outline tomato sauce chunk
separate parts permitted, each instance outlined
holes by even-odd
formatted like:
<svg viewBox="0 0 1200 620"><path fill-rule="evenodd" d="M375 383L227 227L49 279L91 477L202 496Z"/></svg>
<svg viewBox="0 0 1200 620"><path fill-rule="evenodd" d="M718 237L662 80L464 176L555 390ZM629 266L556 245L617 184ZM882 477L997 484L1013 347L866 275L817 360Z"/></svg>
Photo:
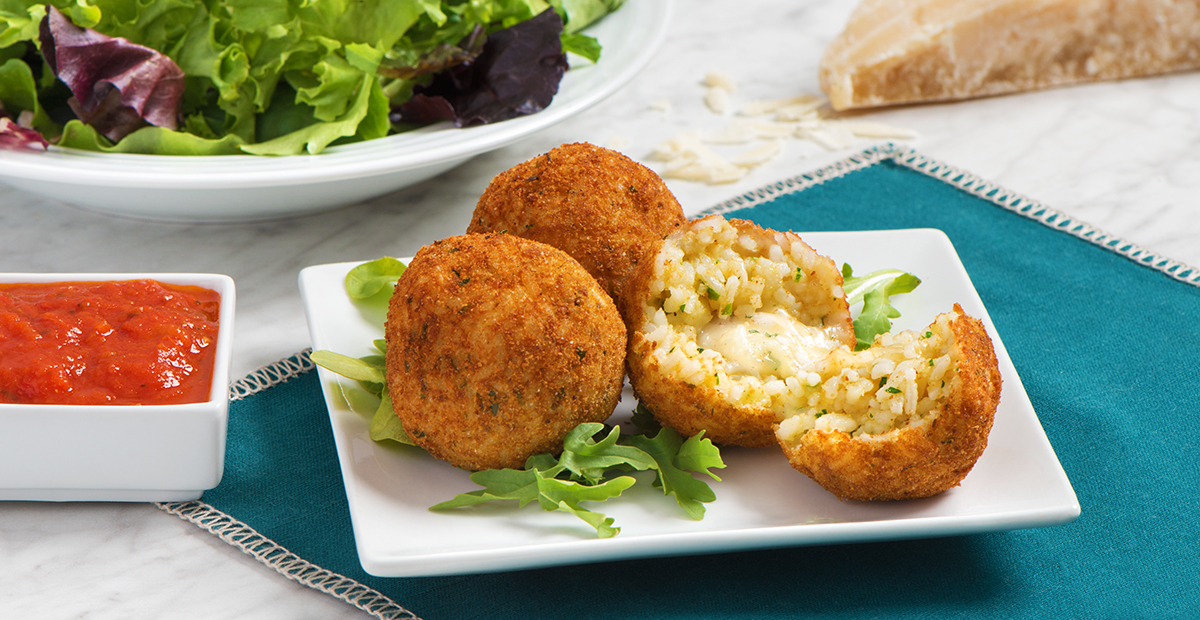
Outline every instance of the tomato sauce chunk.
<svg viewBox="0 0 1200 620"><path fill-rule="evenodd" d="M214 367L220 302L219 293L202 287L173 285L147 279L118 281L0 284L0 403L95 405L154 405L205 402L209 397Z"/></svg>

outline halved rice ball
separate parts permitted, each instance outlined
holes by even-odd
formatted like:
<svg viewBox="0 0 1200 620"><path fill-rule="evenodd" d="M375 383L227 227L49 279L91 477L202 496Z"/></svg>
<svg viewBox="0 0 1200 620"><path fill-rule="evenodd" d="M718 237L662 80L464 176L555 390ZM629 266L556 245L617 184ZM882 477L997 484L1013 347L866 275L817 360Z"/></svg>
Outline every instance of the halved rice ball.
<svg viewBox="0 0 1200 620"><path fill-rule="evenodd" d="M775 436L793 466L842 499L887 500L928 497L959 485L984 451L1000 396L1001 379L993 346L980 320L967 316L957 303L953 312L942 314L923 332L909 331L880 335L870 348L859 352L836 350L826 360L819 387L809 393L807 405L781 421Z"/></svg>
<svg viewBox="0 0 1200 620"><path fill-rule="evenodd" d="M689 436L700 432L719 445L764 446L775 444L774 429L784 411L795 411L806 405L808 392L819 383L824 360L833 350L855 345L852 320L842 287L842 277L832 260L818 254L794 233L768 230L744 220L728 220L717 214L688 223L668 236L654 256L640 264L630 278L620 306L630 334L626 365L635 394L662 424Z"/></svg>

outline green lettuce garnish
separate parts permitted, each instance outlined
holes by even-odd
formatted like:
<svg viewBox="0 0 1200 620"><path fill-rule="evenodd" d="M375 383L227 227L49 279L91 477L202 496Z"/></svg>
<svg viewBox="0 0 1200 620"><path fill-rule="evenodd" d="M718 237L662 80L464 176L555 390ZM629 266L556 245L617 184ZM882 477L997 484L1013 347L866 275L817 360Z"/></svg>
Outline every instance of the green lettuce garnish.
<svg viewBox="0 0 1200 620"><path fill-rule="evenodd" d="M474 472L469 478L483 489L458 495L430 508L436 510L462 508L492 501L516 501L521 508L535 500L544 510L566 512L579 518L594 528L599 538L614 537L620 530L611 518L583 507L580 502L598 502L620 496L623 491L639 481L625 472L654 471L656 476L652 484L667 496L674 495L676 502L691 519L701 520L705 512L704 504L715 500L715 494L708 483L691 475L696 472L721 480L711 470L725 467L718 448L701 433L685 439L675 430L658 426L649 412L639 405L633 422L648 425L640 431L647 434L621 435L619 426L609 427L599 423L582 423L566 435L562 452L557 458L550 454L539 454L528 459L524 469L497 469ZM415 445L394 412L386 387L386 342L377 339L374 344L381 354L355 358L324 350L313 351L309 356L318 366L359 382L361 388L381 399L369 425L369 437L376 442L393 441L407 445Z"/></svg>
<svg viewBox="0 0 1200 620"><path fill-rule="evenodd" d="M194 155L232 155L241 154L240 146L244 144L243 140L235 135L228 135L220 139L206 139L193 134L157 127L149 126L136 130L115 144L102 136L92 127L72 118L65 126L57 142L58 146L110 153L140 154L175 153L185 152Z"/></svg>
<svg viewBox="0 0 1200 620"><path fill-rule="evenodd" d="M372 344L378 353L357 358L326 350L315 350L310 353L310 359L316 364L330 371L358 382L361 388L379 400L369 426L369 437L375 441L393 441L407 445L415 445L394 412L387 390L386 377L386 340L377 338ZM382 306L390 296L398 279L406 269L406 265L400 260L390 257L381 258L360 264L350 270L344 280L345 289L351 298L367 306Z"/></svg>
<svg viewBox="0 0 1200 620"><path fill-rule="evenodd" d="M345 288L351 299L360 300L368 299L386 290L390 294L399 278L406 269L406 265L399 260L391 257L383 257L372 261L360 264L349 271L345 279Z"/></svg>
<svg viewBox="0 0 1200 620"><path fill-rule="evenodd" d="M870 347L876 336L890 331L892 326L891 319L898 318L901 314L890 302L890 296L911 292L921 283L920 279L911 274L896 269L886 269L875 271L863 276L854 276L850 264L843 264L842 273L847 301L851 308L860 302L864 305L853 323L857 342L855 350L862 350Z"/></svg>
<svg viewBox="0 0 1200 620"><path fill-rule="evenodd" d="M574 515L592 526L600 539L615 536L620 531L611 517L581 507L581 502L598 502L620 496L622 492L637 483L637 478L624 473L631 471L654 471L656 476L652 484L672 496L691 519L702 520L705 510L703 504L715 500L715 494L705 481L692 477L692 471L720 480L710 469L725 467L717 447L700 434L684 439L673 429L661 428L653 435L621 435L619 426L609 427L599 423L586 423L578 426L565 437L563 451L557 459L549 454L536 455L528 460L524 469L485 470L471 474L471 480L484 488L459 495L430 509L443 510L472 506L492 501L516 501L521 508L535 500L545 511L562 511Z"/></svg>
<svg viewBox="0 0 1200 620"><path fill-rule="evenodd" d="M601 46L595 38L577 33L562 33L561 38L562 48L564 52L568 52L576 54L585 58L594 63L598 61L601 53Z"/></svg>
<svg viewBox="0 0 1200 620"><path fill-rule="evenodd" d="M377 442L392 441L407 445L416 445L404 429L392 406L392 402L387 392L386 373L386 340L377 339L373 343L379 354L355 358L325 350L318 350L310 352L310 358L316 365L358 382L364 391L380 399L369 425L369 437Z"/></svg>
<svg viewBox="0 0 1200 620"><path fill-rule="evenodd" d="M40 133L44 137L55 137L60 130L59 126L51 120L37 99L38 85L36 78L28 65L18 58L5 58L0 54L0 106L0 110L13 118L17 118L22 112L32 114L32 128ZM11 50L16 51L16 45Z"/></svg>

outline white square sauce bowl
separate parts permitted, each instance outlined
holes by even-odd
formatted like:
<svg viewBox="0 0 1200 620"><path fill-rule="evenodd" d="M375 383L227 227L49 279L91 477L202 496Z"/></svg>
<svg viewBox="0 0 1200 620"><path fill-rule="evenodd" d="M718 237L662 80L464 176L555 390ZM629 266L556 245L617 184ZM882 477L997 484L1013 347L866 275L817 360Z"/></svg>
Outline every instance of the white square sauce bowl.
<svg viewBox="0 0 1200 620"><path fill-rule="evenodd" d="M226 275L167 273L5 273L0 275L0 295L5 294L5 286L17 283L44 284L152 281L174 287L198 287L218 293L216 342L205 339L206 346L214 347L212 378L202 401L179 404L43 404L24 401L10 394L0 394L0 500L57 501L187 501L218 485L223 473L228 414L235 294L234 281ZM14 337L0 321L0 341ZM15 319L15 309L8 325L26 326L29 322Z"/></svg>

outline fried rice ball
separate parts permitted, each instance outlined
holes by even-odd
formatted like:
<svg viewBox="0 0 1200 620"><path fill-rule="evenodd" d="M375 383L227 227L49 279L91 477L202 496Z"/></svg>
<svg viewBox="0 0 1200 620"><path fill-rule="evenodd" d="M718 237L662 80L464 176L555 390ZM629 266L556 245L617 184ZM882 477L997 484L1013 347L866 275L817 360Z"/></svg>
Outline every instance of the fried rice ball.
<svg viewBox="0 0 1200 620"><path fill-rule="evenodd" d="M680 204L655 172L617 152L585 143L564 145L520 164L495 177L479 199L467 231L471 233L502 232L542 242L563 250L580 262L615 300L619 299L629 273L667 234L687 221Z"/></svg>
<svg viewBox="0 0 1200 620"><path fill-rule="evenodd" d="M702 432L716 444L748 446L780 445L793 466L842 499L883 500L928 497L960 484L984 450L1000 396L1001 380L993 346L981 322L967 315L957 303L952 312L940 315L925 331L882 334L865 350L853 351L856 341L840 275L832 261L818 254L794 234L763 230L752 223L712 216L691 223L668 237L658 252L635 271L620 307L630 331L626 366L636 395L661 423L689 436Z"/></svg>
<svg viewBox="0 0 1200 620"><path fill-rule="evenodd" d="M928 497L959 485L984 451L1000 397L1001 379L993 347L981 321L966 315L956 303L953 312L942 314L923 332L903 332L879 335L871 348L856 353L847 349L833 352L821 373L822 383L809 393L807 405L781 422L775 435L792 465L838 497L853 500L892 500Z"/></svg>
<svg viewBox="0 0 1200 620"><path fill-rule="evenodd" d="M506 234L468 234L439 241L421 248L397 283L386 318L387 386L396 413L411 439L434 456L465 469L522 468L529 455L561 451L563 436L580 423L605 421L612 414L623 388L626 331L614 303L599 285L571 256L548 245Z"/></svg>
<svg viewBox="0 0 1200 620"><path fill-rule="evenodd" d="M691 222L668 236L658 251L640 264L630 279L620 307L630 331L626 365L634 392L660 423L688 436L702 432L716 444L755 447L776 445L774 430L782 412L798 408L808 387L820 383L818 371L829 352L856 342L841 275L832 260L818 254L795 234L766 230L750 222L715 215Z"/></svg>

